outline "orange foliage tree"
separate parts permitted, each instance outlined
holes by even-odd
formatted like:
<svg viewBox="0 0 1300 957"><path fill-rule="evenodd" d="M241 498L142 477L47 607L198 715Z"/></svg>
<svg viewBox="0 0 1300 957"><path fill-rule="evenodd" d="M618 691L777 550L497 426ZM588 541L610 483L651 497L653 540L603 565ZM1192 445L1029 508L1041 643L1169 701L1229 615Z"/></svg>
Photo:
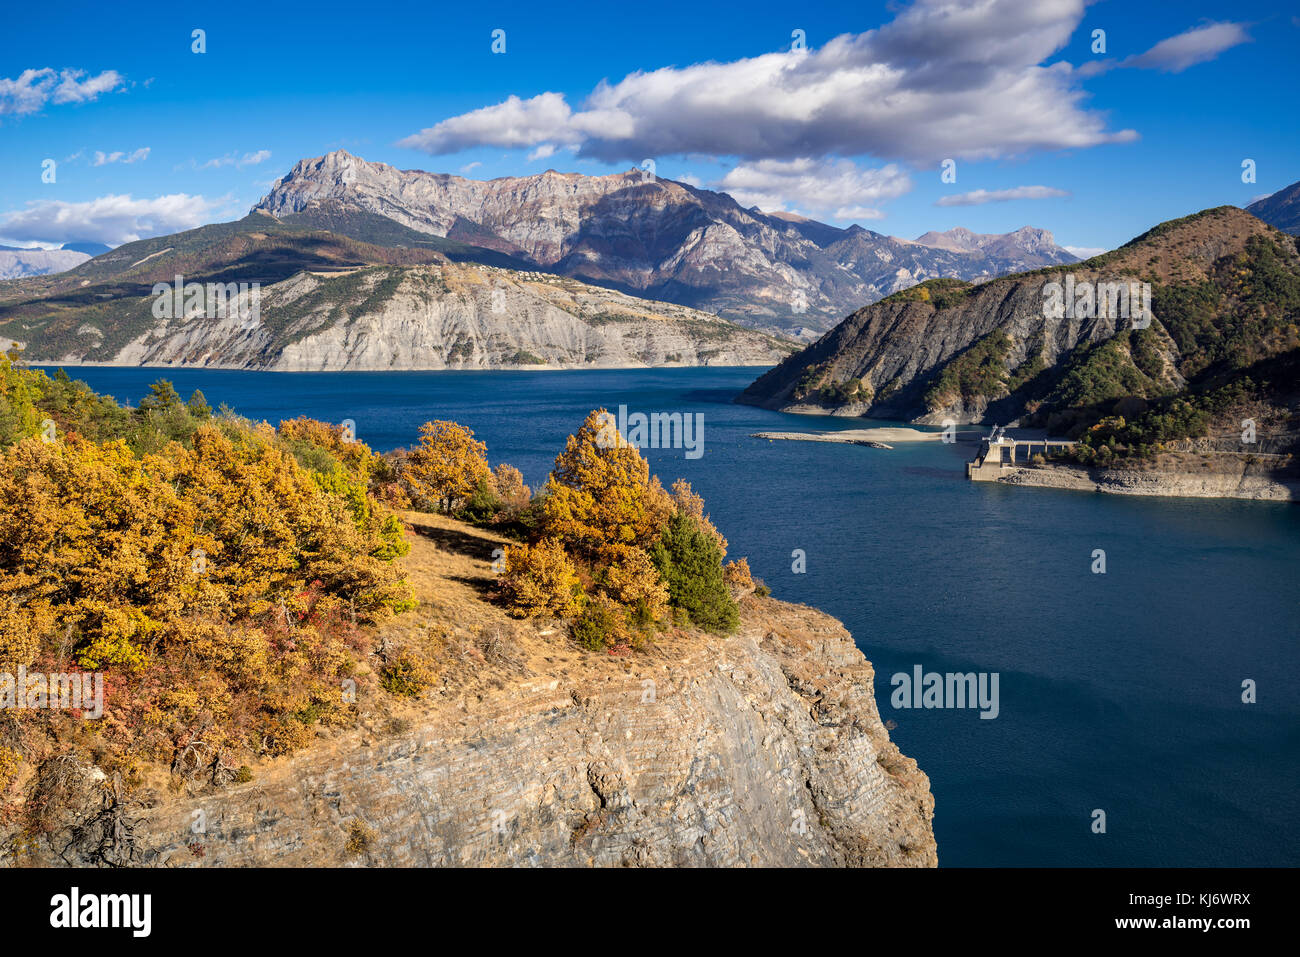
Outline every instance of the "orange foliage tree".
<svg viewBox="0 0 1300 957"><path fill-rule="evenodd" d="M493 472L492 489L508 510L515 511L521 509L529 503L531 496L531 491L525 483L520 470L506 463L500 463Z"/></svg>
<svg viewBox="0 0 1300 957"><path fill-rule="evenodd" d="M349 499L322 488L270 428L226 423L198 427L188 447L175 442L137 458L122 440L97 443L73 434L54 442L25 438L0 453L0 665L102 670L115 691L98 730L136 753L165 752L203 728L206 743L279 752L305 744L314 724L335 720L347 711L340 679L352 672L352 624L374 621L411 605L402 573L383 557L382 522L358 523Z"/></svg>
<svg viewBox="0 0 1300 957"><path fill-rule="evenodd" d="M308 450L320 450L342 465L349 474L368 482L380 465L380 458L346 426L327 423L305 417L280 422L278 432L295 454L301 456ZM302 464L310 466L309 461Z"/></svg>
<svg viewBox="0 0 1300 957"><path fill-rule="evenodd" d="M609 413L602 409L590 413L577 433L568 438L565 450L558 455L544 491L543 510L544 534L557 538L585 559L598 560L616 555L618 547L644 548L654 541L673 511L673 502L657 480L649 475L649 466L636 447L627 444L608 424Z"/></svg>
<svg viewBox="0 0 1300 957"><path fill-rule="evenodd" d="M729 544L704 511L704 502L702 496L694 493L688 481L679 479L672 484L672 497L677 509L693 519L703 532L716 543L724 558Z"/></svg>
<svg viewBox="0 0 1300 957"><path fill-rule="evenodd" d="M422 425L420 443L409 453L404 474L412 499L418 504L424 502L430 503L449 515L456 504L468 498L480 484L490 482L491 474L486 457L486 444L475 440L473 431L451 421L432 421Z"/></svg>
<svg viewBox="0 0 1300 957"><path fill-rule="evenodd" d="M537 543L508 547L505 552L503 572L499 588L509 607L520 617L552 616L567 617L578 612L582 598L581 586L575 567L560 544L553 540L542 540Z"/></svg>

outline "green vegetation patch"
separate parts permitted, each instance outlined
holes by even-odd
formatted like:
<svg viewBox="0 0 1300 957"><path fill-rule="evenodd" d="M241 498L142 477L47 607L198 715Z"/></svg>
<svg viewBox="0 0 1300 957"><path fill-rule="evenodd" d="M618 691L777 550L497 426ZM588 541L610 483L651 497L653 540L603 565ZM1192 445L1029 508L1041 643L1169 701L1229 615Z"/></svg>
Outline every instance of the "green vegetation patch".
<svg viewBox="0 0 1300 957"><path fill-rule="evenodd" d="M900 302L913 301L930 303L937 309L944 309L957 305L966 299L975 287L973 283L955 278L941 277L924 281L885 298L882 302Z"/></svg>
<svg viewBox="0 0 1300 957"><path fill-rule="evenodd" d="M1007 393L1009 377L1007 362L1011 348L1011 341L1005 331L999 329L983 337L944 366L925 393L924 402L931 412L950 406L955 399L960 398L965 402L979 396L994 398Z"/></svg>

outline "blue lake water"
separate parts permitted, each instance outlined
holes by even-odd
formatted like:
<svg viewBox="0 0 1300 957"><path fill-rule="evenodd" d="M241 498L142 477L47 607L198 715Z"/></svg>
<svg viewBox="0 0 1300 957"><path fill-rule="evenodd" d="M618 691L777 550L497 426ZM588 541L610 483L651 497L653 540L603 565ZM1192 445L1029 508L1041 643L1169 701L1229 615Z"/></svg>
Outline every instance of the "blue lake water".
<svg viewBox="0 0 1300 957"><path fill-rule="evenodd" d="M135 404L158 377L171 379L183 396L200 387L213 405L224 402L243 415L273 422L303 414L328 421L355 420L358 437L380 451L415 443L420 423L437 417L462 422L487 443L491 462L509 461L539 486L566 438L594 407L704 414L704 456L689 460L682 449L645 451L665 487L678 476L690 481L732 546L782 599L813 605L842 619L876 669L881 716L897 723L891 737L929 774L936 799L935 826L941 865L1300 865L1300 583L1300 508L1286 504L1139 498L969 483L962 471L972 447L928 443L880 450L854 446L756 440L752 431L862 428L863 421L790 416L731 403L761 369L598 370L565 372L257 373L226 371L85 368L68 370L98 390ZM1000 715L982 721L977 710L892 708L890 676L920 664L926 671L999 673ZM1240 701L1244 679L1257 682L1258 703ZM1107 573L1092 574L1093 550L1105 550ZM1106 813L1106 834L1091 833L1094 808ZM792 573L794 549L806 551L807 572Z"/></svg>

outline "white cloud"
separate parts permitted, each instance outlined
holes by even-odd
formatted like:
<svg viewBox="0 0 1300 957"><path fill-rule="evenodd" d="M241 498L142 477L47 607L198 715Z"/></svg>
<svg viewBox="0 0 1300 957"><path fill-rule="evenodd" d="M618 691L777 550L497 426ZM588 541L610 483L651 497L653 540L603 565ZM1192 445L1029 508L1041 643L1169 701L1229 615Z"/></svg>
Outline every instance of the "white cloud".
<svg viewBox="0 0 1300 957"><path fill-rule="evenodd" d="M126 164L132 164L147 159L151 151L150 147L144 147L129 153L122 151L115 151L107 154L101 151L95 151L92 166L100 166L120 162Z"/></svg>
<svg viewBox="0 0 1300 957"><path fill-rule="evenodd" d="M91 240L116 245L151 236L166 234L196 227L205 221L207 213L219 205L220 201L209 200L197 195L173 194L150 199L133 199L129 194L104 196L85 202L33 201L26 208L0 215L0 236L14 241L57 243L79 240Z"/></svg>
<svg viewBox="0 0 1300 957"><path fill-rule="evenodd" d="M1178 73L1194 65L1212 60L1227 49L1251 41L1244 24L1232 22L1211 22L1161 41L1144 53L1128 57L1118 61L1095 61L1082 65L1078 72L1085 76L1101 73L1113 68L1155 69L1167 72Z"/></svg>
<svg viewBox="0 0 1300 957"><path fill-rule="evenodd" d="M818 160L803 158L792 160L762 160L733 167L716 185L746 207L757 206L767 212L786 211L790 205L801 211L819 213L834 209L838 219L882 218L884 214L871 207L880 201L895 198L909 191L912 185L909 177L893 164L877 169L861 169L849 160Z"/></svg>
<svg viewBox="0 0 1300 957"><path fill-rule="evenodd" d="M1177 73L1194 65L1214 59L1222 52L1250 40L1242 24L1225 22L1207 24L1159 42L1145 53L1133 59L1130 65L1141 68L1157 69Z"/></svg>
<svg viewBox="0 0 1300 957"><path fill-rule="evenodd" d="M104 71L94 76L87 77L84 70L63 70L60 74L60 81L54 90L52 100L57 104L89 102L96 99L104 93L110 92L124 84L124 78L114 70Z"/></svg>
<svg viewBox="0 0 1300 957"><path fill-rule="evenodd" d="M0 78L0 115L9 114L23 115L39 112L49 101L57 104L80 103L91 101L124 85L124 78L115 70L107 70L93 76L87 76L85 70L44 68L24 70L16 79Z"/></svg>
<svg viewBox="0 0 1300 957"><path fill-rule="evenodd" d="M224 156L211 159L198 166L199 169L206 169L233 166L240 168L259 164L272 156L271 151L263 149L255 152L244 153L242 157L235 153L228 154Z"/></svg>
<svg viewBox="0 0 1300 957"><path fill-rule="evenodd" d="M945 196L935 202L934 206L947 207L984 205L988 203L1027 199L1041 199L1067 197L1071 195L1068 191L1040 185L1032 185L991 191L982 189L960 194Z"/></svg>
<svg viewBox="0 0 1300 957"><path fill-rule="evenodd" d="M531 162L536 160L550 158L556 151L556 147L552 144L547 143L539 146L528 154L527 160Z"/></svg>
<svg viewBox="0 0 1300 957"><path fill-rule="evenodd" d="M468 174L478 167L482 166L482 161L473 161L461 167L459 171L462 174Z"/></svg>
<svg viewBox="0 0 1300 957"><path fill-rule="evenodd" d="M1085 260L1109 251L1107 247L1093 247L1071 246L1067 245L1062 247L1073 255Z"/></svg>
<svg viewBox="0 0 1300 957"><path fill-rule="evenodd" d="M838 209L831 215L834 220L858 220L862 219L875 220L886 218L882 210L857 206L852 207L845 207Z"/></svg>
<svg viewBox="0 0 1300 957"><path fill-rule="evenodd" d="M809 155L876 156L930 163L945 157L996 158L1039 149L1075 148L1134 139L1134 131L1108 131L1103 114L1083 108L1077 73L1068 64L1040 65L1065 45L1081 20L1086 0L1055 0L1029 5L1019 0L984 0L960 4L947 0L918 0L885 26L862 34L838 36L816 50L774 53L728 62L712 62L633 73L615 83L601 82L576 112L561 93L547 92L526 100L518 97L444 120L398 143L436 155L482 145L528 149L546 143L579 145L580 155L613 162L693 153L791 161Z"/></svg>
<svg viewBox="0 0 1300 957"><path fill-rule="evenodd" d="M547 141L576 142L579 138L577 132L566 129L572 118L572 112L560 93L544 93L528 100L512 95L506 101L448 119L398 142L398 146L422 150L431 154L450 153L473 146L486 145L515 148L534 147Z"/></svg>

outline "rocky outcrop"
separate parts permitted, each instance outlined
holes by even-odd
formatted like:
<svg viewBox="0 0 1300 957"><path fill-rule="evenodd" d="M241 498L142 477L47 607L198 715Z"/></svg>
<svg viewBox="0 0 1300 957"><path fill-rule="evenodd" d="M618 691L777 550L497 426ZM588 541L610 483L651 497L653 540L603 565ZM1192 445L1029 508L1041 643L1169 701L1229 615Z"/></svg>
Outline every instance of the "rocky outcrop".
<svg viewBox="0 0 1300 957"><path fill-rule="evenodd" d="M1266 467L1246 464L1235 464L1204 471L1187 471L1144 469L1092 469L1060 465L1004 468L994 480L1004 484L1141 496L1206 498L1229 498L1262 501L1300 501L1300 478L1283 478Z"/></svg>
<svg viewBox="0 0 1300 957"><path fill-rule="evenodd" d="M640 169L602 177L555 172L482 181L420 171L404 171L338 151L300 162L254 207L290 222L301 220L347 232L350 212L358 238L379 242L374 215L421 234L446 238L522 258L556 273L718 313L749 325L790 330L799 327L825 329L851 310L931 277L989 278L1033 266L1076 261L1044 231L1027 229L1002 236L981 237L985 244L957 250L900 240L854 226L842 229L797 216L741 208L730 196L647 175Z"/></svg>
<svg viewBox="0 0 1300 957"><path fill-rule="evenodd" d="M505 865L510 866L794 866L849 865L934 866L936 859L928 778L890 742L874 702L872 669L839 622L810 608L750 597L743 602L742 630L731 639L693 639L628 659L586 654L560 662L549 651L539 666L481 693L441 700L387 737L356 731L256 770L253 782L116 812L129 823L130 862L151 866ZM81 834L106 812L95 804L66 833ZM77 856L94 842L61 843L73 863L94 863Z"/></svg>
<svg viewBox="0 0 1300 957"><path fill-rule="evenodd" d="M96 313L71 335L27 338L28 358L79 364L175 366L285 371L331 371L605 367L651 367L675 365L771 365L793 348L765 334L681 306L651 302L556 276L468 264L443 263L424 266L375 266L323 272L305 271L259 289L256 310L248 294L208 314L157 319L151 298L124 301L108 327Z"/></svg>

